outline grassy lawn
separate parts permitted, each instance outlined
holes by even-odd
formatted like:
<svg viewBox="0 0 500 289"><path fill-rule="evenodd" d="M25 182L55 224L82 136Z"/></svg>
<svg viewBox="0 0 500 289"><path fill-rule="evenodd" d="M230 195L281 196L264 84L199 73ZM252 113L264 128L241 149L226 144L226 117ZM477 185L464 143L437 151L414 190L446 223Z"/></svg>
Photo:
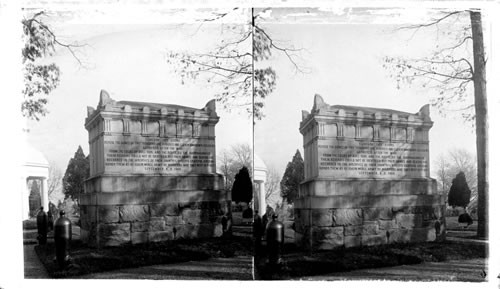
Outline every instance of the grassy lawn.
<svg viewBox="0 0 500 289"><path fill-rule="evenodd" d="M100 249L90 248L79 241L72 241L70 253L71 263L66 269L60 270L55 260L55 248L53 242L46 245L39 245L35 247L37 254L52 278L68 278L75 276L126 268L131 268L151 265L166 264L199 260L204 260L213 257L219 257L224 258L238 256L253 256L253 243L250 238L246 238L233 236L233 237L201 239L195 240L183 240L133 245L127 245L120 247L112 247Z"/></svg>
<svg viewBox="0 0 500 289"><path fill-rule="evenodd" d="M21 223L23 224L23 229L28 230L36 230L37 228L37 226L36 219L27 219L29 220L25 220Z"/></svg>
<svg viewBox="0 0 500 289"><path fill-rule="evenodd" d="M342 249L330 251L319 251L311 253L298 251L291 243L285 249L285 254L283 258L283 266L277 271L267 267L265 255L261 254L257 257L256 264L257 276L263 280L281 280L326 274L336 272L342 272L370 268L376 268L415 264L426 262L441 262L449 260L462 260L474 258L486 258L486 244L468 244L453 242L430 242L426 243L398 244Z"/></svg>

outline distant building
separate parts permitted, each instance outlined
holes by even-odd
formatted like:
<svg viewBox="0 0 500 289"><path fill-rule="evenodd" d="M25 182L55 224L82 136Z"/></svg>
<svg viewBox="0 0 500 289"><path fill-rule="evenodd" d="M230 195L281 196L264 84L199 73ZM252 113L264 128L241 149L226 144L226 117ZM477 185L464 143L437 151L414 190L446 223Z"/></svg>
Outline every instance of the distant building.
<svg viewBox="0 0 500 289"><path fill-rule="evenodd" d="M48 188L49 164L44 155L39 151L30 145L26 143L26 158L23 164L21 180L23 189L22 194L23 205L22 210L22 216L23 220L29 219L32 216L36 215L40 207L43 206L44 211L48 212ZM33 183L36 182L39 189L35 191Z"/></svg>
<svg viewBox="0 0 500 289"><path fill-rule="evenodd" d="M263 161L258 155L254 154L254 180L255 186L257 193L257 202L255 202L256 209L258 210L260 216L264 215L266 211L266 194L265 185L267 173L267 167Z"/></svg>

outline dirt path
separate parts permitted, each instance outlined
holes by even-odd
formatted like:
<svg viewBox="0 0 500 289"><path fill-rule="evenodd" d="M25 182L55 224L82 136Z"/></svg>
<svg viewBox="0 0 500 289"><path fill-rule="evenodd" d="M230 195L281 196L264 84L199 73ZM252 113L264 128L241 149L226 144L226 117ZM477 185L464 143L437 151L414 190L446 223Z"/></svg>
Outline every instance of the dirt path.
<svg viewBox="0 0 500 289"><path fill-rule="evenodd" d="M301 278L304 280L387 280L410 281L456 281L479 282L485 282L485 259L471 259L469 260L463 260L443 262L426 262L415 265L407 265L383 268L358 270L354 271L334 273L325 275Z"/></svg>
<svg viewBox="0 0 500 289"><path fill-rule="evenodd" d="M77 277L83 279L141 279L164 280L253 280L252 269L252 257L248 257L220 258L215 258L203 261L194 261L172 264L147 266L138 268L132 268L105 272L86 275Z"/></svg>

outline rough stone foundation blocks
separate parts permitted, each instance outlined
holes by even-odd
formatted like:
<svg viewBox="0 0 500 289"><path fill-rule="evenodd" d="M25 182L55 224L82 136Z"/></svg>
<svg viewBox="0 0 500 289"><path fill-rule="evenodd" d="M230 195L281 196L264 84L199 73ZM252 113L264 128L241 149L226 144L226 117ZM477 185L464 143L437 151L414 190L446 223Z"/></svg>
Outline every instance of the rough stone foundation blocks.
<svg viewBox="0 0 500 289"><path fill-rule="evenodd" d="M360 225L363 223L363 219L362 210L360 209L346 209L341 208L337 209L333 209L333 222L336 226L355 225Z"/></svg>
<svg viewBox="0 0 500 289"><path fill-rule="evenodd" d="M149 209L147 205L125 205L120 207L120 221L123 222L128 222L145 221L149 220Z"/></svg>

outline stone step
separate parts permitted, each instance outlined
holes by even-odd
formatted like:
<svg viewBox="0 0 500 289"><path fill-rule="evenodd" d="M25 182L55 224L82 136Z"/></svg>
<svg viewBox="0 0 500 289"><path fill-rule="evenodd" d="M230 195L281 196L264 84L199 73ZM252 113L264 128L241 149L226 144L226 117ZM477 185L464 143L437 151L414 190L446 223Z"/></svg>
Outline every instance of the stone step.
<svg viewBox="0 0 500 289"><path fill-rule="evenodd" d="M251 225L233 225L232 228L232 233L234 236L247 237L252 237L253 235L253 230Z"/></svg>
<svg viewBox="0 0 500 289"><path fill-rule="evenodd" d="M233 231L244 232L252 233L253 231L253 230L252 226L232 226Z"/></svg>
<svg viewBox="0 0 500 289"><path fill-rule="evenodd" d="M34 230L24 230L23 233L23 238L26 239L36 239L36 238L38 234L37 230L36 229Z"/></svg>
<svg viewBox="0 0 500 289"><path fill-rule="evenodd" d="M233 236L244 237L251 237L253 236L252 233L240 232L234 232L233 230L232 234Z"/></svg>

